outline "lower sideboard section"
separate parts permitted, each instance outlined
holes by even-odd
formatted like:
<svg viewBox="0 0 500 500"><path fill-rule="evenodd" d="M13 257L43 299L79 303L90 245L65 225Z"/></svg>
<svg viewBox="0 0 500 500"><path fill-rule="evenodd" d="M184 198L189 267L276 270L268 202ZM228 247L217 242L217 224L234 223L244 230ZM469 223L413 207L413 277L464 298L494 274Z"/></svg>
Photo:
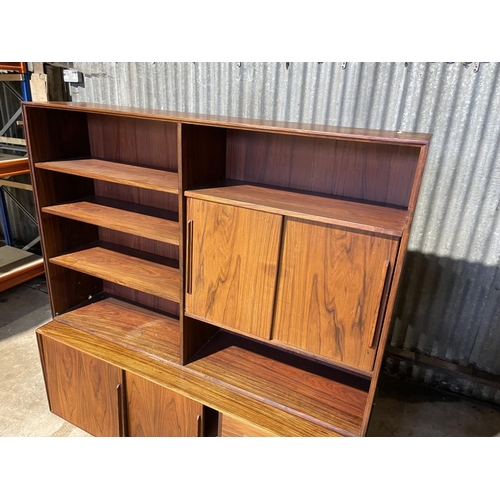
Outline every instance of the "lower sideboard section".
<svg viewBox="0 0 500 500"><path fill-rule="evenodd" d="M113 299L105 299L58 316L52 321L36 330L50 409L55 414L95 436L156 436L160 437L237 436L358 436L362 434L362 423L368 395L369 378L347 372L334 366L321 365L305 358L228 332L220 331L185 365L179 363L179 322Z"/></svg>

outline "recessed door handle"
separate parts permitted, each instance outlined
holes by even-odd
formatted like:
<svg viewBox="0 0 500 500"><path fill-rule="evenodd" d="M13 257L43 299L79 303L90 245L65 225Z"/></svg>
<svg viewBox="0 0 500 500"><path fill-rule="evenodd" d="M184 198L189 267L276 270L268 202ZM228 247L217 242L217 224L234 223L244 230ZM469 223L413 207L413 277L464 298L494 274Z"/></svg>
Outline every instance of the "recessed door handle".
<svg viewBox="0 0 500 500"><path fill-rule="evenodd" d="M370 338L369 344L369 348L373 348L374 344L380 330L382 321L379 321L380 313L382 309L382 304L384 301L384 291L387 279L389 267L390 267L390 261L386 260L384 263L383 269L378 291L378 295L376 295L380 297L374 316L373 324L371 330L372 332Z"/></svg>

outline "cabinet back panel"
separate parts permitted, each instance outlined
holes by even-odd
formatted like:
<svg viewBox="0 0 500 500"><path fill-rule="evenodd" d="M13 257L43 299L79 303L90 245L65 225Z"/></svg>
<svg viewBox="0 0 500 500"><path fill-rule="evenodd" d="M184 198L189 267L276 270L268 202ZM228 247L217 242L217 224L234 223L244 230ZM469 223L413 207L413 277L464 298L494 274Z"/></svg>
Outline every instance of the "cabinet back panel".
<svg viewBox="0 0 500 500"><path fill-rule="evenodd" d="M177 212L179 203L178 196L173 194L164 193L146 189L112 183L103 181L95 180L94 182L96 195L132 203L149 206L156 208Z"/></svg>
<svg viewBox="0 0 500 500"><path fill-rule="evenodd" d="M69 270L53 264L47 263L49 259L73 250L78 247L90 244L98 239L97 227L41 212L40 227L42 228L44 245L43 249L45 261L47 262L46 271L48 288L54 313L62 314L72 307L87 299L89 295L94 295L102 291L102 281L96 278Z"/></svg>
<svg viewBox="0 0 500 500"><path fill-rule="evenodd" d="M29 128L28 133L33 139L29 139L30 145L30 157L34 163L84 157L88 157L90 153L89 136L87 128L87 114L75 112L36 108L25 108Z"/></svg>
<svg viewBox="0 0 500 500"><path fill-rule="evenodd" d="M146 238L105 228L99 226L99 240L105 242L112 243L133 249L168 258L179 261L179 247L175 245L171 245L163 242L160 242Z"/></svg>
<svg viewBox="0 0 500 500"><path fill-rule="evenodd" d="M139 291L104 280L103 283L103 291L112 295L155 310L164 312L173 316L179 317L179 304L173 302L163 298L157 297L147 293Z"/></svg>
<svg viewBox="0 0 500 500"><path fill-rule="evenodd" d="M77 200L83 198L89 197L94 195L94 185L92 180L80 177L73 176L62 173L36 168L34 170L34 178L37 185L37 189L36 193L39 206L41 208Z"/></svg>
<svg viewBox="0 0 500 500"><path fill-rule="evenodd" d="M89 113L88 118L88 127L91 153L93 157L106 160L153 167L162 170L177 171L177 125L174 123L95 114Z"/></svg>
<svg viewBox="0 0 500 500"><path fill-rule="evenodd" d="M232 179L286 188L295 189L398 206L407 207L409 201L420 149L409 147L304 137L233 130L227 130L227 177Z"/></svg>
<svg viewBox="0 0 500 500"><path fill-rule="evenodd" d="M223 181L225 175L226 153L226 129L192 125L182 125L182 168L183 190L205 185L210 183Z"/></svg>
<svg viewBox="0 0 500 500"><path fill-rule="evenodd" d="M103 281L98 278L50 263L47 263L46 269L50 277L48 281L49 292L51 296L51 302L53 315L62 314L88 300L90 296L94 297L103 291Z"/></svg>

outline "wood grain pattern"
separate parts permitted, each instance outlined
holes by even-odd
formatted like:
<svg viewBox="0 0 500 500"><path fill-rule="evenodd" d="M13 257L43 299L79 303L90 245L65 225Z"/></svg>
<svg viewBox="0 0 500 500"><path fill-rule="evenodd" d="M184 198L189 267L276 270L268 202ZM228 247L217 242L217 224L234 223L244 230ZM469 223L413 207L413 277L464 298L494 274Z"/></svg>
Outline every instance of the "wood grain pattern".
<svg viewBox="0 0 500 500"><path fill-rule="evenodd" d="M128 435L132 437L196 437L201 435L203 408L201 404L186 397L131 373L125 372L128 419Z"/></svg>
<svg viewBox="0 0 500 500"><path fill-rule="evenodd" d="M183 183L183 190L195 188L193 187L202 186L215 182L222 182L225 177L226 155L226 130L222 128L207 127L194 125L187 125L183 124L181 141L182 147Z"/></svg>
<svg viewBox="0 0 500 500"><path fill-rule="evenodd" d="M152 358L163 361L179 362L180 346L180 333L179 322L173 319L146 309L112 298L107 298L58 316L53 320L69 326L75 329L84 331L101 338L125 347L132 352L143 353Z"/></svg>
<svg viewBox="0 0 500 500"><path fill-rule="evenodd" d="M221 415L221 430L220 437L276 437L277 435L265 429L263 429L252 424L226 414Z"/></svg>
<svg viewBox="0 0 500 500"><path fill-rule="evenodd" d="M147 293L113 283L109 281L103 280L103 292L119 299L134 303L169 315L178 319L180 314L179 303Z"/></svg>
<svg viewBox="0 0 500 500"><path fill-rule="evenodd" d="M163 121L139 119L125 116L120 117L115 116L91 113L87 115L91 155L92 157L115 162L139 165L177 172L177 153L176 124Z"/></svg>
<svg viewBox="0 0 500 500"><path fill-rule="evenodd" d="M161 362L143 353L132 352L127 348L94 335L71 327L56 321L52 321L36 330L41 336L50 338L126 370L195 400L216 410L231 414L264 428L269 429L281 436L330 436L353 435L350 431L339 427L338 412L331 414L330 407L336 405L335 400L343 391L331 391L321 383L315 383L317 376L308 379L308 371L301 368L295 368L296 374L289 386L280 390L279 380L273 387L283 395L277 402L273 401L273 393L265 397L265 387L255 393L250 390L245 390L234 384L218 381L219 376L214 377L191 363L185 367L165 360ZM366 383L366 379L351 377L343 371L335 371L337 377L332 373L328 378L334 386L339 388L347 384L345 396L341 396L340 406L350 407L345 398L353 396L355 412L358 405L357 400L359 396L363 402ZM310 386L313 393L318 394L316 406L322 406L328 421L322 421L309 414L308 400L302 403L301 394L296 392L297 387L289 388L294 386ZM280 373L280 365L271 365L265 378L275 369ZM210 345L220 350L225 347L219 342ZM263 364L270 357L265 354L260 356ZM322 402L320 394L324 389L327 399ZM291 407L281 404L284 400L293 403ZM221 371L227 372L227 365L221 365ZM282 363L287 366L288 355ZM332 420L338 425L331 425ZM319 381L325 378L320 376Z"/></svg>
<svg viewBox="0 0 500 500"><path fill-rule="evenodd" d="M188 219L193 220L192 281L192 293L186 295L186 313L223 327L264 338L270 338L272 311L275 292L282 217L270 214L198 200L188 199Z"/></svg>
<svg viewBox="0 0 500 500"><path fill-rule="evenodd" d="M226 384L235 390L235 397L239 397L242 392L253 394L261 403L266 402L287 408L297 416L315 421L328 423L340 433L359 434L367 395L368 384L366 379L348 374L333 367L325 367L265 345L260 345L237 335L222 331L204 347L189 367L217 380L219 384ZM266 425L257 419L246 418L240 414L241 418L278 434L283 435L276 429L276 425Z"/></svg>
<svg viewBox="0 0 500 500"><path fill-rule="evenodd" d="M51 411L55 414L95 436L104 436L108 437L120 435L120 414L118 408L118 389L122 382L122 371L118 368L63 344L42 336L44 363L46 379Z"/></svg>
<svg viewBox="0 0 500 500"><path fill-rule="evenodd" d="M71 158L90 157L90 147L86 113L76 113L66 109L52 109L45 107L27 106L23 102L23 119L31 168L38 162L65 160Z"/></svg>
<svg viewBox="0 0 500 500"><path fill-rule="evenodd" d="M35 163L35 167L77 176L143 188L161 192L178 194L178 177L176 173L131 165L94 159L78 159L76 160L52 161Z"/></svg>
<svg viewBox="0 0 500 500"><path fill-rule="evenodd" d="M65 267L125 286L158 296L170 300L179 301L179 295L180 279L178 269L148 261L100 247L91 248L51 258L50 263Z"/></svg>
<svg viewBox="0 0 500 500"><path fill-rule="evenodd" d="M107 182L106 181L94 180L94 187L96 196L102 197L135 204L144 207L151 207L177 213L178 211L179 196L176 194L168 193L142 188Z"/></svg>
<svg viewBox="0 0 500 500"><path fill-rule="evenodd" d="M275 320L273 330L273 339L366 370L372 370L376 349L370 346L376 325L386 279L387 268L386 261L394 264L398 243L397 239L344 230L331 226L292 219L286 219L285 224L283 249L276 304Z"/></svg>
<svg viewBox="0 0 500 500"><path fill-rule="evenodd" d="M180 230L178 222L142 214L135 211L126 210L115 208L106 204L102 204L86 201L78 202L41 208L43 212L123 232L166 243L177 245L179 244L179 234Z"/></svg>
<svg viewBox="0 0 500 500"><path fill-rule="evenodd" d="M179 246L175 244L170 244L147 238L102 227L98 227L99 240L103 246L107 246L111 247L116 245L129 249L132 255L135 252L139 252L147 253L153 256L152 260L156 259L160 262L164 258L176 261L176 267L179 260Z"/></svg>
<svg viewBox="0 0 500 500"><path fill-rule="evenodd" d="M229 182L224 186L192 190L185 193L187 197L238 206L287 216L298 217L308 220L330 224L338 224L346 227L396 236L400 236L406 223L407 214L406 210L320 196L316 196L311 194L280 190L267 187L247 184L237 184Z"/></svg>
<svg viewBox="0 0 500 500"><path fill-rule="evenodd" d="M230 130L228 134L227 178L262 184L375 202L404 207L408 205L419 152L418 148L380 144L374 144L259 133Z"/></svg>
<svg viewBox="0 0 500 500"><path fill-rule="evenodd" d="M426 144L430 141L431 134L366 129L302 123L296 123L273 120L263 120L237 117L217 116L204 114L157 110L148 108L140 108L101 104L66 102L54 102L40 103L25 103L26 106L35 106L86 112L91 111L95 113L112 114L119 116L124 115L184 123L249 130L257 130L315 137L329 137L354 141L381 142L393 144L398 144L402 143L418 147Z"/></svg>

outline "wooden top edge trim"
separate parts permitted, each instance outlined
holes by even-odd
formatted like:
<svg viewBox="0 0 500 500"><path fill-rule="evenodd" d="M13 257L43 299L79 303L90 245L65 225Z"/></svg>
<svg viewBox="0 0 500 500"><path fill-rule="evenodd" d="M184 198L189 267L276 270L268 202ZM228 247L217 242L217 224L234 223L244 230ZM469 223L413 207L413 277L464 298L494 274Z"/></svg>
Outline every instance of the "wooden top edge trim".
<svg viewBox="0 0 500 500"><path fill-rule="evenodd" d="M123 115L139 118L145 118L190 124L206 125L238 129L255 130L265 132L272 132L330 138L345 139L358 141L390 143L417 147L427 145L431 138L431 134L411 132L397 132L391 131L301 123L244 118L152 109L102 104L63 102L52 101L48 102L23 102L23 107L39 107L87 112Z"/></svg>

